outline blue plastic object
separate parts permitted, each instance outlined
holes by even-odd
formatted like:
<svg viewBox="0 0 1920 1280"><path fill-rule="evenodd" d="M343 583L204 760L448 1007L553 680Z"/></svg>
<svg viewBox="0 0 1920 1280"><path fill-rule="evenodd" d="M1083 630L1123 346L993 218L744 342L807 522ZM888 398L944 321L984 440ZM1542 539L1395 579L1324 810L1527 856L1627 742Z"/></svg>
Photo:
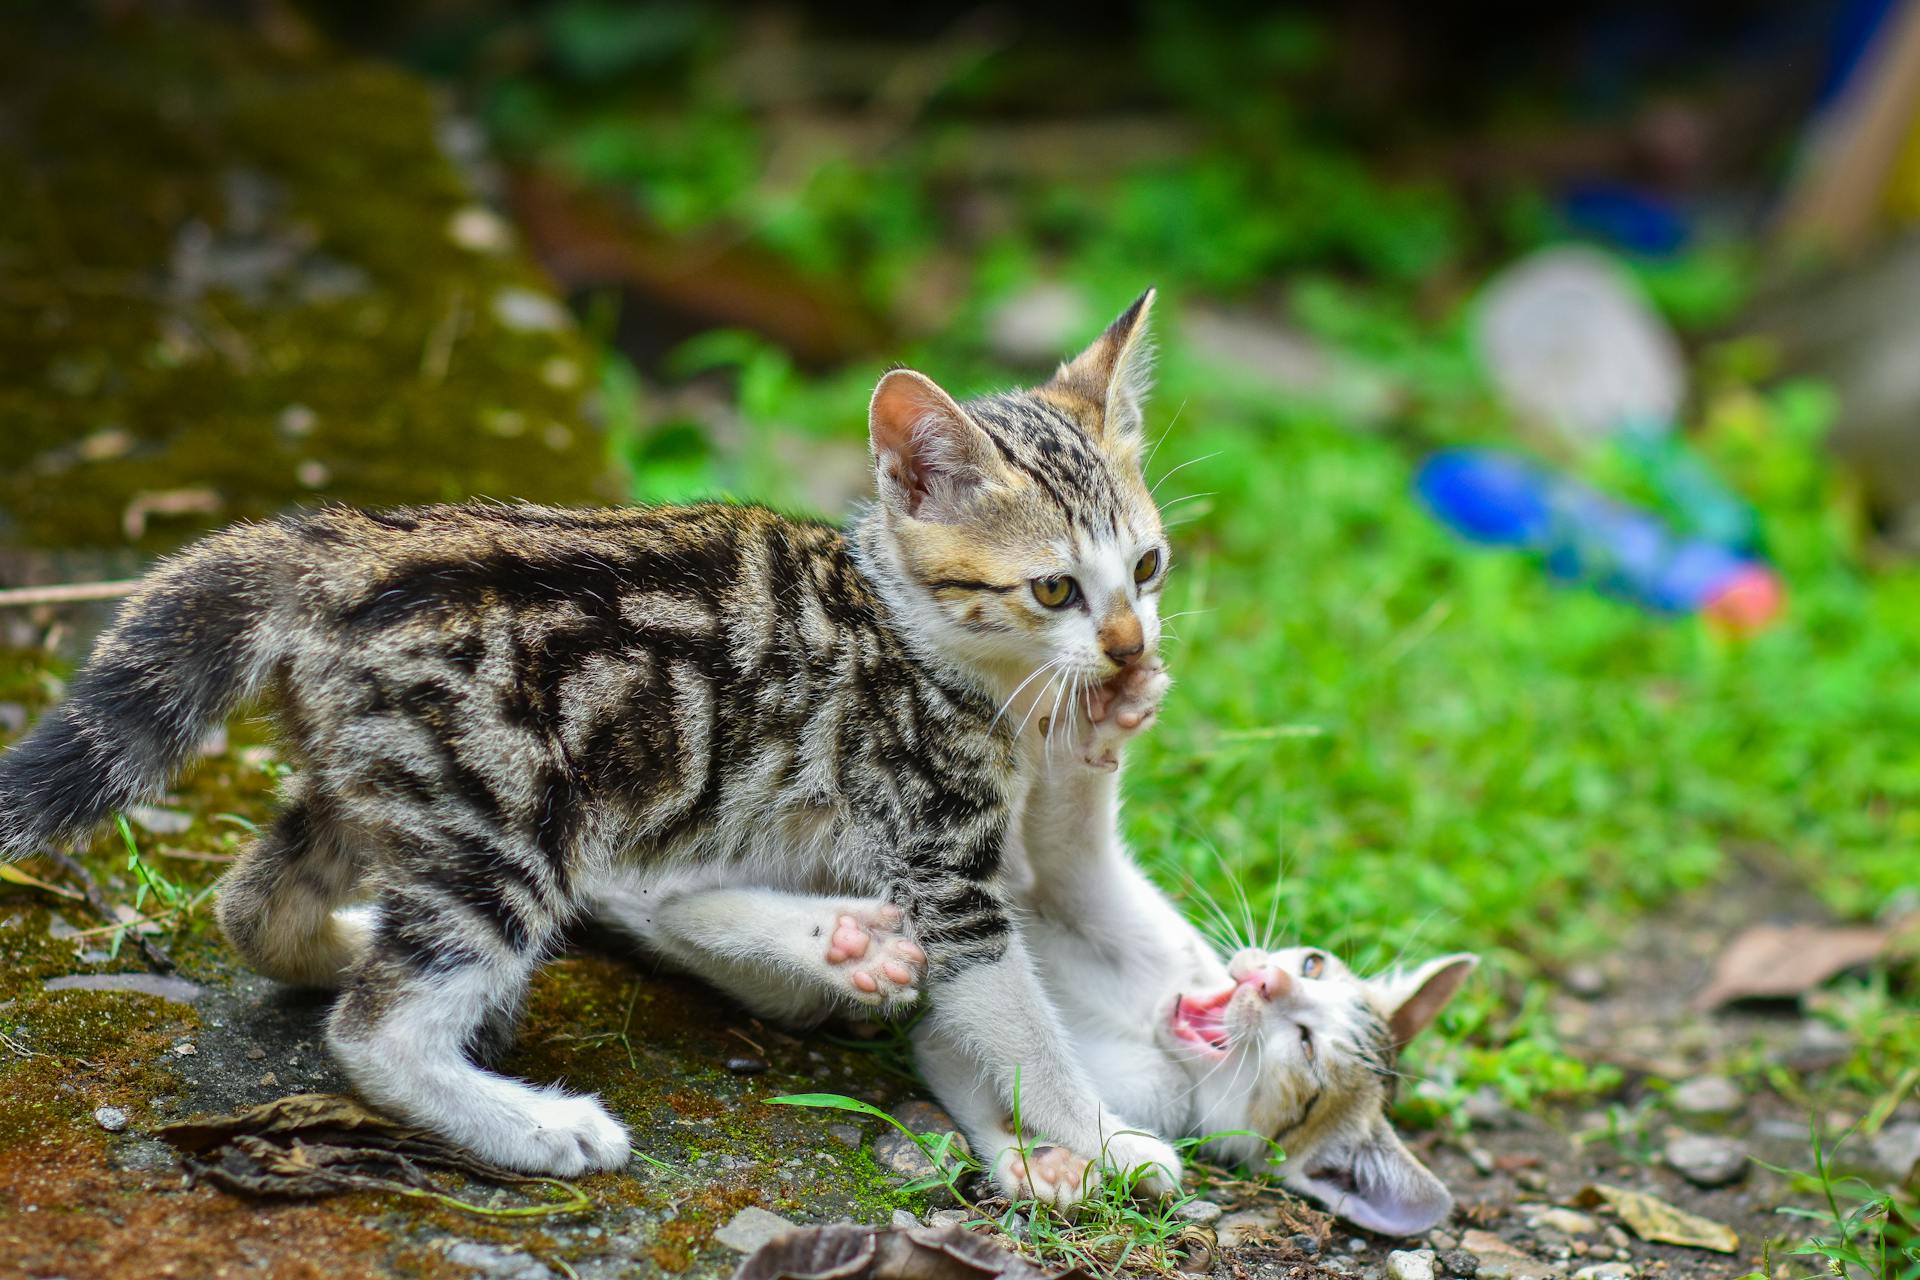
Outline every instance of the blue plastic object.
<svg viewBox="0 0 1920 1280"><path fill-rule="evenodd" d="M1773 570L1743 551L1702 538L1679 535L1655 515L1608 498L1585 484L1510 453L1477 448L1438 452L1425 463L1415 483L1420 497L1439 520L1472 542L1523 550L1538 556L1549 574L1563 581L1584 583L1608 595L1666 614L1703 613L1732 628L1751 631L1777 616L1785 595Z"/></svg>

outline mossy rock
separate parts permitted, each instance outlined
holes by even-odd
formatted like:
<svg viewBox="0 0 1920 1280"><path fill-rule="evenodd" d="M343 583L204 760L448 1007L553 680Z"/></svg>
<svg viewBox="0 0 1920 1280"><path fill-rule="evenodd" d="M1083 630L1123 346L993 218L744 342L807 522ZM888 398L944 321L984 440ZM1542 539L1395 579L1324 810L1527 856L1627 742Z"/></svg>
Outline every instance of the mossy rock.
<svg viewBox="0 0 1920 1280"><path fill-rule="evenodd" d="M431 89L404 71L339 55L297 29L259 31L156 16L141 6L109 19L80 6L44 4L13 15L0 54L0 191L0 327L0 546L162 551L209 527L329 498L381 505L486 495L552 502L611 498L604 447L585 410L594 368L591 352L505 225L477 202L471 181L440 143L449 123Z"/></svg>

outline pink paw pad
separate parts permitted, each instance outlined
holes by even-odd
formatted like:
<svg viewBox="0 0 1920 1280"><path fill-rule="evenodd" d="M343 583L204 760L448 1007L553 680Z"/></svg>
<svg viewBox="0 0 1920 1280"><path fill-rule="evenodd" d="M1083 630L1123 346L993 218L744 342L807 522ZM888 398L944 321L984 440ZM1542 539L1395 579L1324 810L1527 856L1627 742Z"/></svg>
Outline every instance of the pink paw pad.
<svg viewBox="0 0 1920 1280"><path fill-rule="evenodd" d="M926 958L923 949L901 933L905 923L904 913L898 906L883 904L871 908L861 907L836 916L826 952L826 961L842 971L858 1002L871 1005L909 1002L916 998Z"/></svg>
<svg viewBox="0 0 1920 1280"><path fill-rule="evenodd" d="M1046 1145L1008 1152L1006 1173L1019 1195L1054 1204L1064 1204L1076 1201L1090 1188L1092 1162L1065 1147Z"/></svg>

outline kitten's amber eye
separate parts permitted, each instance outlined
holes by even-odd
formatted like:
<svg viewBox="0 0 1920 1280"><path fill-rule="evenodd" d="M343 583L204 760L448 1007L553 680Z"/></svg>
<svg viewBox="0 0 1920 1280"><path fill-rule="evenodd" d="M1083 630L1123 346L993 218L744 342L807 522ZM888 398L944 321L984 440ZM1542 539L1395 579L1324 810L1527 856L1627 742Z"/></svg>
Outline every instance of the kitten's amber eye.
<svg viewBox="0 0 1920 1280"><path fill-rule="evenodd" d="M1071 576L1062 575L1035 579L1030 583L1035 599L1044 606L1051 609L1064 608L1078 598L1079 590L1077 582Z"/></svg>
<svg viewBox="0 0 1920 1280"><path fill-rule="evenodd" d="M1325 957L1316 953L1309 955L1302 960L1301 972L1304 977L1311 978L1317 978L1321 976L1325 967Z"/></svg>
<svg viewBox="0 0 1920 1280"><path fill-rule="evenodd" d="M1160 549L1156 548L1148 551L1141 556L1134 567L1134 578L1136 583L1143 584L1149 581L1157 574L1161 561Z"/></svg>

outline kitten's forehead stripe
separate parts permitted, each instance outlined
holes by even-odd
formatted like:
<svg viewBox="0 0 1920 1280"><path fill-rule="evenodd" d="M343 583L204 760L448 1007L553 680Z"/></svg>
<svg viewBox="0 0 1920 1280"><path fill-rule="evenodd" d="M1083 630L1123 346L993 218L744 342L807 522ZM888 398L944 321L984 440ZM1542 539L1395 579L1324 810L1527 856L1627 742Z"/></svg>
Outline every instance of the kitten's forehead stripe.
<svg viewBox="0 0 1920 1280"><path fill-rule="evenodd" d="M1116 463L1097 443L1082 424L1053 403L1033 395L1016 393L973 400L963 407L994 444L1005 461L1036 483L1077 527L1092 532L1103 525L1112 536L1118 537L1124 503L1115 484Z"/></svg>

